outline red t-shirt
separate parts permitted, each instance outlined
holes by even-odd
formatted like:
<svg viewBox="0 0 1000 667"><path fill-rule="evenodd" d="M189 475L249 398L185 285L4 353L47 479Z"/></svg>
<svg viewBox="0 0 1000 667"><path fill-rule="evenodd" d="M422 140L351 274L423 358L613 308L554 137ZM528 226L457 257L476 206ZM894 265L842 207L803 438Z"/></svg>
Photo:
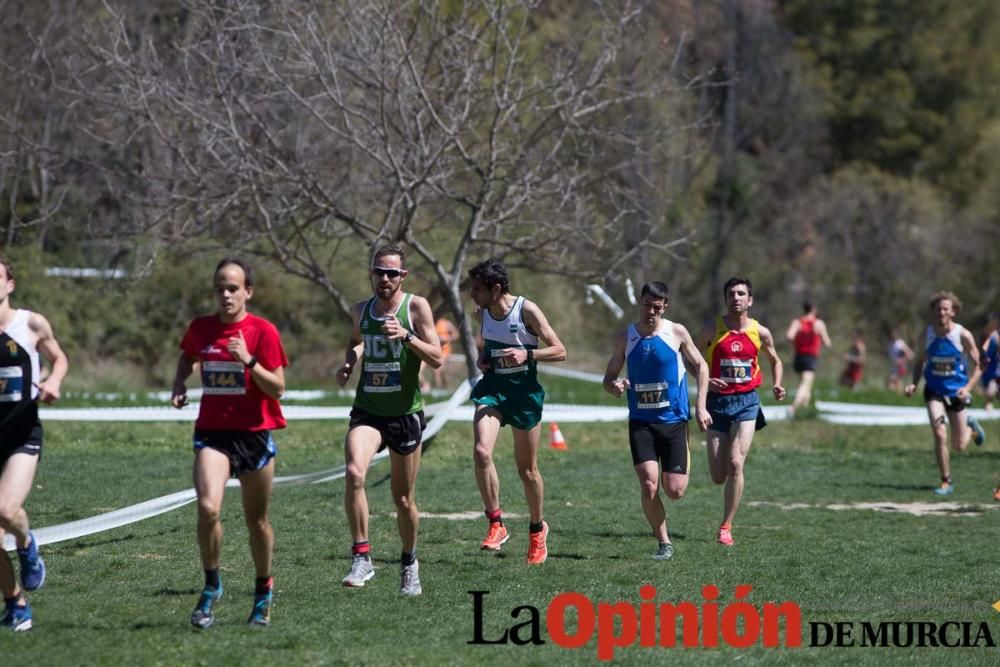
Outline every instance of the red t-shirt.
<svg viewBox="0 0 1000 667"><path fill-rule="evenodd" d="M249 313L240 322L225 323L216 315L200 317L191 322L179 346L186 354L200 362L203 395L195 428L208 430L256 431L283 428L286 424L278 400L267 396L253 381L250 370L228 352L228 341L242 331L248 350L263 368L270 370L287 366L288 362L276 327L266 320Z"/></svg>
<svg viewBox="0 0 1000 667"><path fill-rule="evenodd" d="M802 355L819 356L821 341L819 334L815 332L815 318L810 316L806 316L799 319L800 327L794 338L794 346L796 355Z"/></svg>

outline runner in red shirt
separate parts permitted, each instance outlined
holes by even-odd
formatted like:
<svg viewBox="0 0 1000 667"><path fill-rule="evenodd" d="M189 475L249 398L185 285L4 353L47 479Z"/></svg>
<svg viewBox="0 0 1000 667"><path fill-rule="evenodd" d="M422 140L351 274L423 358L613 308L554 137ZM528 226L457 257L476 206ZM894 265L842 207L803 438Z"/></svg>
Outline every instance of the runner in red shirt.
<svg viewBox="0 0 1000 667"><path fill-rule="evenodd" d="M810 302L806 300L803 304L804 315L792 321L786 334L788 339L793 342L795 353L793 367L800 377L793 402L789 409L789 413L794 415L795 411L800 407L809 405L821 346L832 347L825 322L817 317L817 308Z"/></svg>
<svg viewBox="0 0 1000 667"><path fill-rule="evenodd" d="M213 606L223 593L219 572L222 532L220 513L227 479L234 475L240 482L252 556L257 574L254 605L247 623L266 626L269 622L273 583L271 575L273 534L267 513L274 473L273 457L278 452L270 431L286 426L278 400L285 390L284 368L288 363L277 329L271 323L246 311L253 292L253 271L240 259L228 258L219 262L214 275L214 287L219 307L218 314L193 319L183 338L170 402L178 409L187 405L186 380L198 364L204 393L194 431L194 483L198 498L198 538L206 584L191 618L192 625L204 629L214 624Z"/></svg>
<svg viewBox="0 0 1000 667"><path fill-rule="evenodd" d="M732 525L744 490L744 467L755 432L766 425L756 388L763 382L759 361L761 353L767 359L771 370L773 397L780 402L787 395L783 386L783 365L776 352L772 332L748 314L753 302L752 284L749 278L733 276L723 286L727 313L704 324L696 342L705 349L709 368L707 407L711 420L707 433L706 447L711 478L716 485L725 484L723 521L719 528L718 543L733 547Z"/></svg>

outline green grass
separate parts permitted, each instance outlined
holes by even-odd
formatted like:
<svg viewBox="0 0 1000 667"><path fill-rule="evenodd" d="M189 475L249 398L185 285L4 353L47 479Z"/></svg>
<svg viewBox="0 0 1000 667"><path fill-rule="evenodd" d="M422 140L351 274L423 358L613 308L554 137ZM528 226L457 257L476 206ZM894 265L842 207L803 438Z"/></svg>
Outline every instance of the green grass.
<svg viewBox="0 0 1000 667"><path fill-rule="evenodd" d="M405 600L397 594L399 545L383 462L370 473L371 534L378 574L364 590L344 590L339 582L349 567L349 535L342 507L342 482L278 486L274 494L276 604L271 628L255 632L243 625L251 605L253 576L236 490L226 493L223 573L227 593L218 607L218 625L205 633L189 629L188 618L201 586L192 506L112 531L43 548L51 576L44 589L30 595L37 627L24 635L0 635L3 665L30 659L44 665L339 664L590 664L596 662L595 641L573 651L553 644L472 646L472 590L486 590L485 637L494 638L513 623L511 611L522 604L544 609L559 592L578 591L596 601L640 603L639 587L653 583L660 602L701 601L702 585L717 585L722 606L732 601L736 585L753 584L752 604L789 600L800 604L804 625L812 621L985 621L1000 642L1000 615L989 606L1000 597L994 561L998 512L986 511L978 516L927 516L825 508L832 503L936 501L930 490L936 479L929 427L843 427L812 420L773 424L758 434L748 463L746 495L734 529L737 545L729 551L714 542L723 493L709 481L700 437L692 444L693 470L687 497L666 506L676 553L669 563L648 560L655 545L641 512L623 424L560 424L569 452L541 451L540 466L546 481L546 516L552 527L549 562L537 569L525 567L526 517L509 520L513 538L499 555L478 551L486 522L423 519L419 549L424 596ZM35 527L86 517L189 487L190 424L81 424L47 423L45 453L28 507ZM757 664L897 663L996 664L996 649L753 648L631 648L618 651L615 658L626 664L717 664L740 660ZM471 468L470 425L452 424L431 444L422 463L416 498L422 512L481 511ZM279 475L315 471L340 465L345 422L296 422L279 435ZM958 492L949 500L968 505L988 504L1000 465L1000 452L990 446L952 459ZM504 511L523 516L527 513L511 455L510 436L504 432L497 453ZM801 509L783 509L789 502L809 505Z"/></svg>

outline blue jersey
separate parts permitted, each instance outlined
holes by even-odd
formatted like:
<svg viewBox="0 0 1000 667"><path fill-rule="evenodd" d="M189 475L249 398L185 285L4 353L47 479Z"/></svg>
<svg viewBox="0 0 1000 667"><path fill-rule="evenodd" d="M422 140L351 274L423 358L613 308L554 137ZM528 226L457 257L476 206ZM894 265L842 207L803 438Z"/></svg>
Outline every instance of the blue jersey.
<svg viewBox="0 0 1000 667"><path fill-rule="evenodd" d="M929 326L926 333L926 362L924 370L924 376L928 390L942 397L956 396L958 391L967 384L968 378L961 339L964 328L956 322L945 336L938 336L935 332L933 326Z"/></svg>
<svg viewBox="0 0 1000 667"><path fill-rule="evenodd" d="M673 423L689 421L690 417L686 372L680 350L680 342L673 336L673 324L667 320L662 320L654 334L645 338L640 335L634 324L630 324L626 333L627 339L625 355L627 364L627 375L630 385L627 393L630 419L648 422Z"/></svg>
<svg viewBox="0 0 1000 667"><path fill-rule="evenodd" d="M1000 371L1000 345L997 344L1000 339L995 331L988 340L987 348L984 355L985 370L980 378L984 387L999 377L998 371Z"/></svg>

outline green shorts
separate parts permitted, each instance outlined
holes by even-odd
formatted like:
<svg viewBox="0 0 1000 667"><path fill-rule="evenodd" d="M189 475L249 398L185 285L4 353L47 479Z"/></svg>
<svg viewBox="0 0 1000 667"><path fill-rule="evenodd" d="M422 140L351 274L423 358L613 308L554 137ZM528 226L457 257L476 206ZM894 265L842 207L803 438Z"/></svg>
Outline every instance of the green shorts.
<svg viewBox="0 0 1000 667"><path fill-rule="evenodd" d="M471 400L477 405L483 405L494 408L501 414L501 425L509 425L520 430L532 430L541 420L545 393L540 384L521 386L512 386L503 381L498 381L495 375L487 372L472 391Z"/></svg>

